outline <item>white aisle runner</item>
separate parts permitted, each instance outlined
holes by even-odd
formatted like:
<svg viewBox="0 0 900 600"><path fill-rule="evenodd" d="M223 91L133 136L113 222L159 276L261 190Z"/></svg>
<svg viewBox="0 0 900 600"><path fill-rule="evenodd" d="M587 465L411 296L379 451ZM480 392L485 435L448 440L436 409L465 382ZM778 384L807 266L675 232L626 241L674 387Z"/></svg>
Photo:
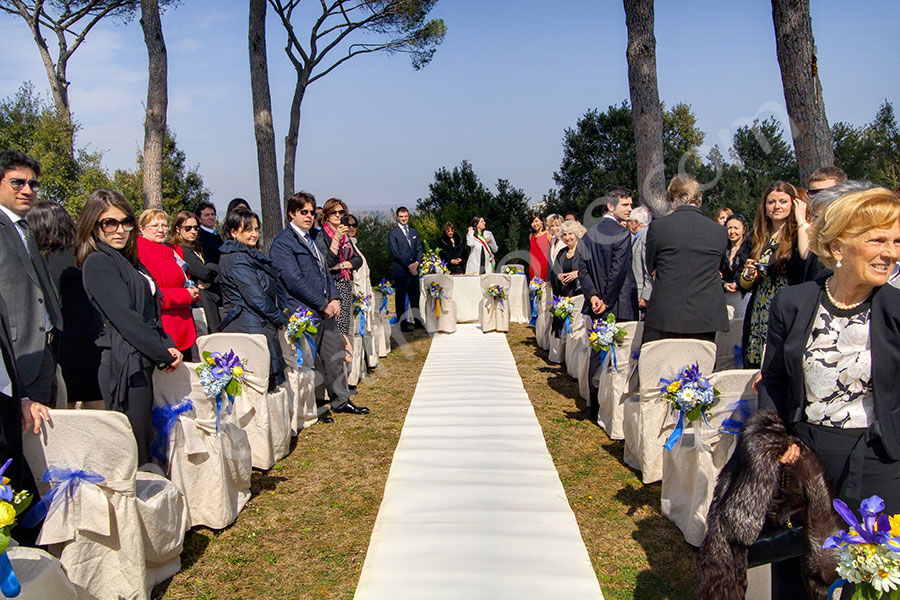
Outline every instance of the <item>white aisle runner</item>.
<svg viewBox="0 0 900 600"><path fill-rule="evenodd" d="M359 600L530 600L597 600L603 597L582 538L504 335L482 333L476 325L460 325L456 334L436 336L423 369L395 453L355 598Z"/></svg>

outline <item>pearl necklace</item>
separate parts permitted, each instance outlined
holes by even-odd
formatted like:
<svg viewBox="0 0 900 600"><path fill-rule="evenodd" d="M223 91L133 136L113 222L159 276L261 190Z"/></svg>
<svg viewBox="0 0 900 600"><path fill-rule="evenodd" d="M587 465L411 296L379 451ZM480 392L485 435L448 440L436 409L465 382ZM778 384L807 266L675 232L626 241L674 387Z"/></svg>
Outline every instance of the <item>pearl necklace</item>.
<svg viewBox="0 0 900 600"><path fill-rule="evenodd" d="M830 282L833 277L829 277L825 283L825 288L826 294L830 302L837 308L843 310L850 310L855 308L862 304L866 300L864 299L852 304L845 304L837 301L832 294L830 288Z"/></svg>

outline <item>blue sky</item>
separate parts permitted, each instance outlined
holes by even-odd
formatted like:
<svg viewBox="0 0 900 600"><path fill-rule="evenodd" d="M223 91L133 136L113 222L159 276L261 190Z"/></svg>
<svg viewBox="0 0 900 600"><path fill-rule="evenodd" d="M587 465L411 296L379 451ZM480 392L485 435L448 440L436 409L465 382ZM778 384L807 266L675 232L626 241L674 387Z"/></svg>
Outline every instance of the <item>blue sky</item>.
<svg viewBox="0 0 900 600"><path fill-rule="evenodd" d="M587 109L617 104L628 97L624 13L621 1L440 0L432 16L444 18L449 34L426 69L414 72L405 56L372 55L356 57L310 87L303 104L296 188L309 190L322 200L337 195L355 209L396 207L426 196L435 171L469 159L482 181L491 186L504 177L536 201L553 185L552 176L562 157L561 136ZM169 58L169 123L191 164L198 164L215 202L222 208L232 197L243 196L259 208L247 51L247 0L188 0L162 18ZM682 101L690 104L707 136L702 153L714 143L727 148L735 128L757 116L777 115L785 122L784 101L776 55L770 2L656 1L656 32L660 98L669 105ZM900 102L900 55L895 37L900 5L896 0L870 0L854 3L814 0L812 12L828 121L869 122L883 99ZM143 138L143 106L146 96L146 51L137 21L121 27L110 24L95 28L69 64L71 107L82 127L76 142L104 152L106 168L132 168ZM0 46L6 63L0 74L0 96L9 98L26 79L46 92L46 76L35 45L23 21L0 14ZM283 50L285 38L281 24L269 15L268 52L279 162L281 158L295 76Z"/></svg>

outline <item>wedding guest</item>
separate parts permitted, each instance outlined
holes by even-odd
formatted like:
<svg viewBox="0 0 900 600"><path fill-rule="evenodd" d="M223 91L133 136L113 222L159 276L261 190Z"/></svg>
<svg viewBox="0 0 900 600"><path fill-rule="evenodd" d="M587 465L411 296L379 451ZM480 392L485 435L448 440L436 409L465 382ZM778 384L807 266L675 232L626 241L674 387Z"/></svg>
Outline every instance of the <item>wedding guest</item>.
<svg viewBox="0 0 900 600"><path fill-rule="evenodd" d="M100 368L98 374L101 392L107 409L122 412L128 417L137 443L139 465L149 462L152 436L151 415L153 401L152 376L154 368L172 371L182 363L182 355L162 326L157 285L150 273L137 257L135 219L131 206L119 193L106 189L97 189L89 196L78 219L75 246L76 264L82 268L84 287L89 299L104 318L105 326L97 344L102 350Z"/></svg>
<svg viewBox="0 0 900 600"><path fill-rule="evenodd" d="M580 221L576 213L572 211L570 211L565 214L564 220L567 221L575 221L580 223Z"/></svg>
<svg viewBox="0 0 900 600"><path fill-rule="evenodd" d="M285 327L289 317L279 309L277 297L278 290L279 270L268 257L256 248L259 236L259 217L249 210L237 208L226 215L224 230L231 236L220 248L219 278L225 316L220 325L221 331L260 334L265 335L270 355L269 392L284 382L284 363L280 345L276 337L277 330Z"/></svg>
<svg viewBox="0 0 900 600"><path fill-rule="evenodd" d="M206 261L214 264L218 264L219 250L223 240L216 230L216 222L217 212L215 207L212 203L205 201L201 201L195 208L195 214L198 216L200 228L198 235L197 242Z"/></svg>
<svg viewBox="0 0 900 600"><path fill-rule="evenodd" d="M454 223L447 221L442 228L442 234L437 243L439 250L439 256L447 265L450 274L455 275L460 275L464 273L464 268L463 264L465 252L461 237L457 231Z"/></svg>
<svg viewBox="0 0 900 600"><path fill-rule="evenodd" d="M419 309L420 291L419 287L418 268L423 256L422 245L417 231L409 223L409 213L407 207L401 206L396 211L397 226L392 229L388 235L389 248L392 258L392 272L395 284L395 307L401 326L401 331L408 332L413 331L413 324L424 328Z"/></svg>
<svg viewBox="0 0 900 600"><path fill-rule="evenodd" d="M784 287L803 282L804 264L809 252L808 226L808 208L795 187L787 182L776 181L765 190L754 221L753 234L753 249L745 264L738 281L741 288L751 292L748 304L749 318L745 317L742 342L745 369L756 369L760 367L768 322L769 308L776 293Z"/></svg>
<svg viewBox="0 0 900 600"><path fill-rule="evenodd" d="M0 151L0 296L6 300L9 311L9 323L18 370L26 398L51 406L55 398L56 380L56 340L62 326L62 320L57 293L53 285L46 263L41 256L26 218L26 214L36 199L41 169L40 164L29 156L17 151Z"/></svg>
<svg viewBox="0 0 900 600"><path fill-rule="evenodd" d="M486 229L486 220L480 216L475 216L467 232L466 244L470 248L466 266L466 272L480 274L493 273L496 267L496 259L495 254L499 248L492 233Z"/></svg>
<svg viewBox="0 0 900 600"><path fill-rule="evenodd" d="M850 193L829 206L810 230L810 247L834 274L781 290L772 302L759 393L759 409L776 410L794 434L807 443L822 461L837 497L853 507L875 493L885 501L885 515L900 512L900 391L894 382L900 366L900 291L885 283L900 255L900 197L885 188ZM773 565L773 583L780 581L782 589L790 586L789 575L799 571L793 564L777 563ZM794 462L802 451L794 444L781 459L784 464Z"/></svg>
<svg viewBox="0 0 900 600"><path fill-rule="evenodd" d="M210 333L217 331L221 321L219 310L221 302L220 292L217 280L218 276L218 264L206 261L198 238L200 227L197 217L189 211L181 211L175 217L169 238L169 243L180 248L188 269L189 276L199 290L198 305L203 309L208 329Z"/></svg>
<svg viewBox="0 0 900 600"><path fill-rule="evenodd" d="M565 245L559 252L554 262L554 266L549 274L552 292L554 296L564 296L574 298L581 295L581 287L579 283L579 248L581 240L585 233L585 229L578 221L566 221L561 225L560 237ZM554 316L552 324L552 331L559 337L565 337L564 320Z"/></svg>
<svg viewBox="0 0 900 600"><path fill-rule="evenodd" d="M544 221L540 214L534 213L531 217L531 222L532 232L530 235L530 254L529 275L531 279L537 277L546 281L548 273L548 254L550 250L550 243L548 230L545 227Z"/></svg>
<svg viewBox="0 0 900 600"><path fill-rule="evenodd" d="M734 308L734 319L743 319L748 299L738 285L738 280L746 261L750 256L752 248L745 221L742 215L733 215L728 217L725 225L729 241L729 245L726 255L726 260L721 269L723 287L726 297L726 304Z"/></svg>
<svg viewBox="0 0 900 600"><path fill-rule="evenodd" d="M302 305L315 312L319 321L317 346L324 373L325 385L333 412L356 414L369 414L369 408L354 405L349 399L350 395L344 363L344 348L341 335L337 329L336 318L340 310L340 296L333 279L328 273L324 256L313 238L323 233L313 231L316 208L315 196L306 192L297 192L287 199L287 216L290 224L274 239L270 252L273 262L280 272L278 294L280 307L292 312ZM321 415L319 422L330 423L334 421L330 415Z"/></svg>
<svg viewBox="0 0 900 600"><path fill-rule="evenodd" d="M227 206L226 213L226 218L229 213L238 208L242 208L248 211L253 211L250 207L248 202L244 199L238 197L231 200ZM226 229L225 231L223 231L225 239L230 239L229 234Z"/></svg>
<svg viewBox="0 0 900 600"><path fill-rule="evenodd" d="M848 180L847 174L841 169L837 167L831 166L817 169L810 175L807 186L810 199L812 199L818 191L832 187Z"/></svg>
<svg viewBox="0 0 900 600"><path fill-rule="evenodd" d="M729 325L720 272L728 244L726 229L701 213L702 195L698 181L690 175L680 174L672 178L667 188L666 199L673 208L672 212L651 222L646 237L646 257L648 270L656 272L653 290L646 313L642 343L671 338L689 338L715 341L716 331L729 331Z"/></svg>
<svg viewBox="0 0 900 600"><path fill-rule="evenodd" d="M547 258L548 272L549 276L549 269L552 268L555 258L561 248L565 246L564 242L560 239L559 232L564 219L561 215L554 213L547 216L545 222L547 227L549 247Z"/></svg>
<svg viewBox="0 0 900 600"><path fill-rule="evenodd" d="M353 272L362 266L362 259L355 250L347 234L346 216L348 212L346 204L341 199L331 198L323 205L321 226L322 232L316 238L316 242L324 257L328 269L340 294L340 312L338 316L338 329L341 334L349 336L351 323L353 319Z"/></svg>
<svg viewBox="0 0 900 600"><path fill-rule="evenodd" d="M652 219L652 214L648 206L638 206L632 210L629 222L629 229L632 235L632 271L634 276L638 299L638 306L641 317L646 308L653 290L652 279L652 274L647 267L645 250L647 229Z"/></svg>
<svg viewBox="0 0 900 600"><path fill-rule="evenodd" d="M103 320L88 298L83 285L81 269L76 266L73 248L76 232L75 223L63 207L57 203L44 201L34 205L27 216L38 247L48 266L51 278L60 294L63 326L59 339L58 362L61 369L69 403L101 400L102 397L97 376L100 366L101 352L96 343L103 329Z"/></svg>
<svg viewBox="0 0 900 600"><path fill-rule="evenodd" d="M353 271L353 293L364 296L370 296L374 293L371 283L371 271L365 256L360 250L358 242L359 222L354 214L348 215L347 231L347 235L353 247L354 252L359 256L361 262L361 266Z"/></svg>
<svg viewBox="0 0 900 600"><path fill-rule="evenodd" d="M734 214L732 210L728 207L724 207L719 209L716 213L715 220L720 225L724 226L728 218Z"/></svg>
<svg viewBox="0 0 900 600"><path fill-rule="evenodd" d="M157 209L147 209L141 213L138 223L141 235L137 239L137 251L139 260L148 270L158 286L163 328L171 337L179 350L190 358L190 350L196 340L196 330L194 325L191 305L199 299L199 289L190 279L187 273L187 266L181 248L167 243L169 228L169 217L164 211Z"/></svg>

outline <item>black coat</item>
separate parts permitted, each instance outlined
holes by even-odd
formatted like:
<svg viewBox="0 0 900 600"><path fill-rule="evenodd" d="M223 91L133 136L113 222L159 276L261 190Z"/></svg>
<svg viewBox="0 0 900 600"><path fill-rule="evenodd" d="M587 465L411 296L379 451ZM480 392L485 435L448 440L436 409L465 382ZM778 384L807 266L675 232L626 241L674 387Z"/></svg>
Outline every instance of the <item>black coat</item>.
<svg viewBox="0 0 900 600"><path fill-rule="evenodd" d="M759 408L777 411L786 424L792 425L802 421L806 398L803 359L817 310L824 294L826 277L813 281L785 288L777 293L770 308L765 357L759 389ZM873 431L881 440L888 457L900 461L900 388L896 384L897 374L900 370L900 291L889 284L876 289L871 298L870 329L873 395L877 423Z"/></svg>
<svg viewBox="0 0 900 600"><path fill-rule="evenodd" d="M437 242L439 257L447 264L450 274L463 274L465 270L465 261L467 249L459 233L454 231L452 239L443 234ZM461 259L461 262L457 264L451 264L452 259Z"/></svg>
<svg viewBox="0 0 900 600"><path fill-rule="evenodd" d="M10 478L10 485L17 491L24 489L36 491L33 478L23 455L21 399L23 389L16 368L13 346L9 328L9 317L6 304L0 296L0 358L12 383L12 393L10 398L0 397L0 461L4 462L10 458L14 460L3 476ZM23 435L33 435L30 431Z"/></svg>
<svg viewBox="0 0 900 600"><path fill-rule="evenodd" d="M578 279L585 299L583 313L594 317L591 306L591 297L598 296L606 305L606 310L599 316L603 317L611 311L618 321L634 321L638 319L638 313L636 284L632 267L632 255L631 232L626 228L621 226L616 219L604 217L584 235L579 245Z"/></svg>
<svg viewBox="0 0 900 600"><path fill-rule="evenodd" d="M223 241L219 235L207 232L202 227L199 229L197 241L200 246L203 256L207 262L215 264L219 263L220 249Z"/></svg>
<svg viewBox="0 0 900 600"><path fill-rule="evenodd" d="M328 275L326 267L316 258L310 245L303 241L291 225L277 235L270 249L271 260L279 270L278 301L280 307L293 313L302 305L318 312L321 317L325 308L330 301L341 298L332 277ZM320 233L311 229L309 233L313 241Z"/></svg>
<svg viewBox="0 0 900 600"><path fill-rule="evenodd" d="M50 275L60 293L63 328L59 339L58 360L65 383L69 402L86 401L95 401L102 398L97 375L100 367L101 349L95 344L103 329L103 318L90 301L85 291L81 271L75 264L75 258L71 248L67 248L52 253L46 257Z"/></svg>
<svg viewBox="0 0 900 600"><path fill-rule="evenodd" d="M733 260L729 262L730 250L730 246L726 249L726 253L721 268L721 273L723 282L728 283L733 283L737 282L740 275L747 260L750 256L752 251L752 244L750 240L745 238L735 255Z"/></svg>
<svg viewBox="0 0 900 600"><path fill-rule="evenodd" d="M191 279L196 283L207 284L199 292L198 304L204 311L210 332L214 332L219 328L220 320L219 308L221 304L221 298L218 280L218 264L206 261L202 251L199 253L190 246L182 245L184 259L188 266Z"/></svg>
<svg viewBox="0 0 900 600"><path fill-rule="evenodd" d="M651 295L645 317L646 327L665 332L695 334L729 330L725 298L720 272L728 245L726 229L702 214L699 207L691 205L680 205L672 213L650 222L646 240L646 261L649 272L656 272Z"/></svg>

